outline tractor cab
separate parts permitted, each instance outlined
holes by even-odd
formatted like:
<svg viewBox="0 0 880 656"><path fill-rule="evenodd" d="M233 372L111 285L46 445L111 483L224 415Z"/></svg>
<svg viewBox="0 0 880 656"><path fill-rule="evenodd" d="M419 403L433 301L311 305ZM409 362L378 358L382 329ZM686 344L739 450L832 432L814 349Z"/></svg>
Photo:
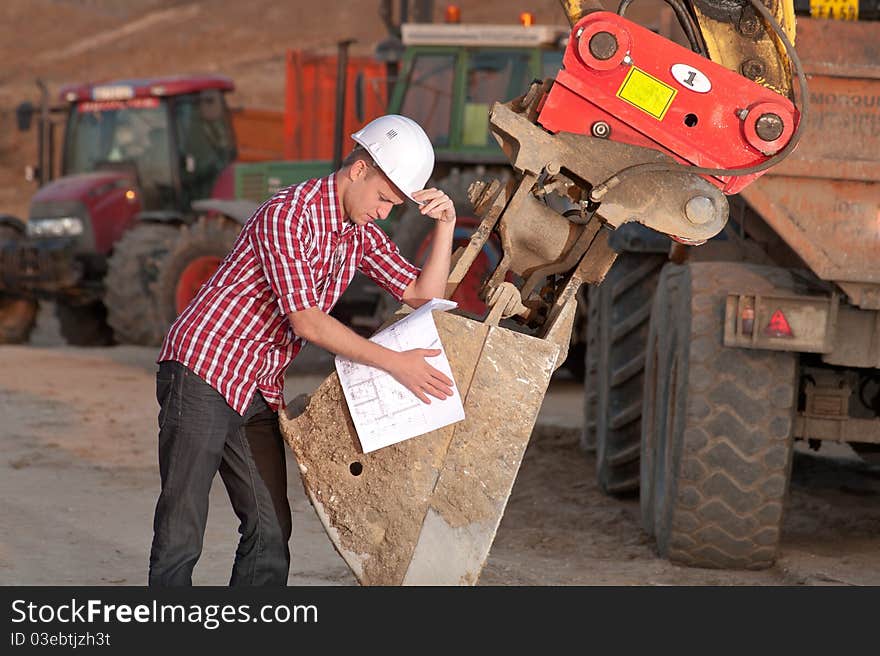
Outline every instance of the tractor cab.
<svg viewBox="0 0 880 656"><path fill-rule="evenodd" d="M492 103L521 95L533 78L553 77L561 65L564 41L568 31L554 26L408 23L401 26L402 43L405 48L401 64L401 76L389 104L396 112L414 119L426 130L434 145L438 162L460 165L468 162L486 164L506 164L507 160L489 133L488 115Z"/></svg>
<svg viewBox="0 0 880 656"><path fill-rule="evenodd" d="M236 158L236 145L224 94L234 88L231 81L220 76L199 78L171 78L125 81L110 84L69 87L62 90L62 97L69 105L61 169L62 177L99 171L120 171L130 174L140 192L142 210L146 212L172 212L189 213L192 200L209 197L220 173Z"/></svg>

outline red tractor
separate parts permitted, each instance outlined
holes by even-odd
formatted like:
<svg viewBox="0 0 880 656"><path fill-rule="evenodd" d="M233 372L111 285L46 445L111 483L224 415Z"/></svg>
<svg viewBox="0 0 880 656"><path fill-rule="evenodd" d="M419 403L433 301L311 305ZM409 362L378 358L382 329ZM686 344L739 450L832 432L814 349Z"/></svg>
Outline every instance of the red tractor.
<svg viewBox="0 0 880 656"><path fill-rule="evenodd" d="M44 91L39 123L39 165L34 172L42 185L32 199L27 224L9 215L0 215L0 343L26 342L35 322L37 298L53 300L63 336L73 345L97 345L118 342L151 345L159 343L168 324L210 275L228 251L255 204L235 201L232 165L238 152L225 94L233 90L233 82L222 75L128 80L61 88L62 106L49 107ZM60 114L66 124L58 178L54 174L54 131ZM35 108L25 102L18 110L20 129L28 129Z"/></svg>

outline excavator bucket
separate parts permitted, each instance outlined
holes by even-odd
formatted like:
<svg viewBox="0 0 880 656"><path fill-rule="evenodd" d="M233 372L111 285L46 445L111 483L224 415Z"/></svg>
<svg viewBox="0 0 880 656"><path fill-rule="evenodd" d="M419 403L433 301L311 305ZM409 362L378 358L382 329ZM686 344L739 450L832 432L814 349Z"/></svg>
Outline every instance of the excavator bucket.
<svg viewBox="0 0 880 656"><path fill-rule="evenodd" d="M363 454L337 375L331 374L304 405L297 398L280 416L282 431L296 458L306 492L333 543L362 585L472 585L477 582L493 541L545 393L562 351L559 344L445 312L432 312L464 406L465 420L432 432Z"/></svg>

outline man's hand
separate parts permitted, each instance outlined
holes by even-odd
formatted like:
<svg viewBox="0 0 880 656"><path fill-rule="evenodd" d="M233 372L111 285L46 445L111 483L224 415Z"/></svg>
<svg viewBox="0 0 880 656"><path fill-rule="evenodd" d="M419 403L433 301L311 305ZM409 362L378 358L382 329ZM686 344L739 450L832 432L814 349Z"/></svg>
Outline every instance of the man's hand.
<svg viewBox="0 0 880 656"><path fill-rule="evenodd" d="M414 192L411 196L421 202L420 212L436 221L431 241L431 249L418 278L408 286L403 295L403 301L412 307L417 307L430 298L442 298L445 293L447 278L450 271L450 262L455 230L456 215L453 202L445 193L435 188L430 188Z"/></svg>
<svg viewBox="0 0 880 656"><path fill-rule="evenodd" d="M424 403L430 403L427 394L442 400L452 395L453 380L426 362L425 358L441 355L441 349L416 349L400 352L395 351L370 341L356 333L319 309L313 307L300 311L288 313L288 318L295 333L304 339L348 359L382 369L390 374Z"/></svg>
<svg viewBox="0 0 880 656"><path fill-rule="evenodd" d="M452 389L453 382L444 374L426 362L425 358L440 355L441 349L415 349L396 353L389 364L382 367L424 403L430 404L430 400L427 395L443 400L452 395Z"/></svg>
<svg viewBox="0 0 880 656"><path fill-rule="evenodd" d="M412 193L412 197L421 203L420 210L421 213L443 223L455 223L456 217L456 212L452 200L442 191L435 188L429 188Z"/></svg>

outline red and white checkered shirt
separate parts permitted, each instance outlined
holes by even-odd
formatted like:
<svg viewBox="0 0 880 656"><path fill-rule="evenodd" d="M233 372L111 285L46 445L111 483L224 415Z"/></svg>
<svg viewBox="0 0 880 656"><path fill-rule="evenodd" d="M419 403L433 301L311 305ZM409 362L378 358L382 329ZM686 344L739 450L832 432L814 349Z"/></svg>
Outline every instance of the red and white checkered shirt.
<svg viewBox="0 0 880 656"><path fill-rule="evenodd" d="M420 270L406 261L381 229L373 223L361 227L343 217L336 191L335 174L283 189L262 205L245 225L233 247L216 272L169 329L157 361L172 360L180 362L222 394L232 408L243 415L258 389L271 408L278 410L283 403L284 371L305 343L302 338L294 334L286 313L316 307L329 313L351 281L358 269L400 300L407 286L417 278Z"/></svg>

